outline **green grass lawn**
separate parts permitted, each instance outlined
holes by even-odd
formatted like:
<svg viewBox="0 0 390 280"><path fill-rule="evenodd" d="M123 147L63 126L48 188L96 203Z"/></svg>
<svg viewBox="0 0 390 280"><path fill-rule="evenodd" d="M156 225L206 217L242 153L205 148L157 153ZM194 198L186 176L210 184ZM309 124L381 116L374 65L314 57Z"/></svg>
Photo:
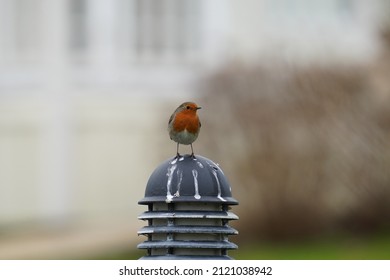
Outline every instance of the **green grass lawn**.
<svg viewBox="0 0 390 280"><path fill-rule="evenodd" d="M279 260L377 260L381 259L390 260L390 234L363 238L361 237L357 238L344 236L335 238L314 240L310 241L275 243L260 243L240 246L238 250L232 251L229 255L238 260L254 260L258 259Z"/></svg>

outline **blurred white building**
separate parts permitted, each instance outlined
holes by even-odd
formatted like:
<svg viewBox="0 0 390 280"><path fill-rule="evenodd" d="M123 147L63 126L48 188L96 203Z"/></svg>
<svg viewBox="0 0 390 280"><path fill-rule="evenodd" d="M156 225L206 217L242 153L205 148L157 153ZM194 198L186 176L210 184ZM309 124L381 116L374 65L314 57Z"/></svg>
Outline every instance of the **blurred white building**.
<svg viewBox="0 0 390 280"><path fill-rule="evenodd" d="M0 231L34 225L47 227L69 225L126 225L123 238L130 238L141 224L136 223L136 215L144 209L136 204L142 197L147 178L161 160L174 154L174 147L166 134L166 125L169 114L180 102L194 97L197 80L230 60L271 63L276 60L290 63L337 62L350 63L366 61L375 56L379 48L378 30L387 18L385 12L390 10L386 0L225 0L0 0Z"/></svg>

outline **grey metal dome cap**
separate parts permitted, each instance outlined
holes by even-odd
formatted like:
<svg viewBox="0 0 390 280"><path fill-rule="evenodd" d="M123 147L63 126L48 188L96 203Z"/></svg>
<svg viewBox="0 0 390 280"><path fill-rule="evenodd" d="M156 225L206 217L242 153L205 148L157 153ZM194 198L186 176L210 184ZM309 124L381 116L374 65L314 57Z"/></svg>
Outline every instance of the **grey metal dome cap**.
<svg viewBox="0 0 390 280"><path fill-rule="evenodd" d="M139 201L139 204L149 204L157 202L175 203L176 202L208 202L225 204L230 205L235 205L239 203L232 197L230 184L220 167L215 163L209 159L198 155L194 158L189 155L185 155L178 158L166 160L155 169L148 180L145 192L145 197Z"/></svg>

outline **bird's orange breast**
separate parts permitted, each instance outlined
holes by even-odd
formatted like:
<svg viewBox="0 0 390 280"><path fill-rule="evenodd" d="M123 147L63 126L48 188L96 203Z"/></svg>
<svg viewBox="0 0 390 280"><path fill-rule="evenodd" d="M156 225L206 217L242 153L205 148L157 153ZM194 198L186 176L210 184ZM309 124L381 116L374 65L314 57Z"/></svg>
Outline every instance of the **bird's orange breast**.
<svg viewBox="0 0 390 280"><path fill-rule="evenodd" d="M176 114L176 117L174 121L173 126L174 130L178 131L178 132L186 130L191 133L197 133L199 129L199 119L196 113L197 112L190 112L184 111Z"/></svg>

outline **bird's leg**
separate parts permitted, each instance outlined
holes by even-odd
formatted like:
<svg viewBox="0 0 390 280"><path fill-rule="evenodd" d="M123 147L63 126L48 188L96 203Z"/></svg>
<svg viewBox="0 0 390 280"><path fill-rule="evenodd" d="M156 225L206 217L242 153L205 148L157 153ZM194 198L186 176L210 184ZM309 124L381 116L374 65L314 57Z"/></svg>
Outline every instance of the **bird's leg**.
<svg viewBox="0 0 390 280"><path fill-rule="evenodd" d="M192 158L196 158L194 154L193 149L192 143L190 144L191 148L191 152L192 150L191 156Z"/></svg>
<svg viewBox="0 0 390 280"><path fill-rule="evenodd" d="M179 153L179 144L177 141L177 153L175 158L180 158L181 157Z"/></svg>

